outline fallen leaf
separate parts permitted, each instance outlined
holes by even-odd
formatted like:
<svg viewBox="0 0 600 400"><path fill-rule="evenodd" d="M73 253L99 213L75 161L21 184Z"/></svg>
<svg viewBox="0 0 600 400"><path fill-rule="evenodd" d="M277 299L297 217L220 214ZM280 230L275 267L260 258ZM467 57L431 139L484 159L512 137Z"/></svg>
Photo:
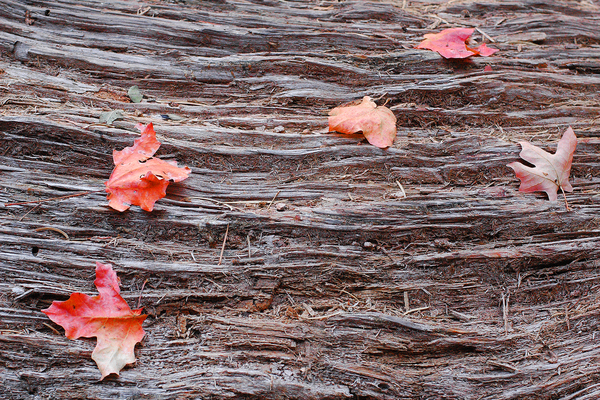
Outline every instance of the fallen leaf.
<svg viewBox="0 0 600 400"><path fill-rule="evenodd" d="M96 278L94 282L100 295L92 297L81 293L73 293L67 301L54 301L48 309L42 310L51 320L64 328L66 337L70 339L76 339L80 337L97 337L97 344L92 354L92 358L97 364L102 375L102 379L112 373L118 374L125 365L135 362L134 347L145 335L142 325L147 316L141 315L141 309L132 310L120 295L119 280L111 265L96 262Z"/></svg>
<svg viewBox="0 0 600 400"><path fill-rule="evenodd" d="M421 49L426 49L435 51L445 58L466 58L475 55L488 56L499 50L497 49L489 48L486 44L482 44L478 47L473 48L468 46L466 42L475 29L471 28L449 28L435 34L424 34L425 40L420 43L416 48Z"/></svg>
<svg viewBox="0 0 600 400"><path fill-rule="evenodd" d="M186 120L186 118L176 114L167 114L168 119L175 121L181 121Z"/></svg>
<svg viewBox="0 0 600 400"><path fill-rule="evenodd" d="M132 102L136 103L140 103L142 101L143 97L138 87L139 86L131 86L128 91L128 95Z"/></svg>
<svg viewBox="0 0 600 400"><path fill-rule="evenodd" d="M392 145L397 133L396 126L396 118L392 111L384 106L378 106L369 96L365 96L360 104L356 105L345 105L337 107L329 112L329 132L334 131L346 134L353 134L361 131L369 143L380 148L385 148Z"/></svg>
<svg viewBox="0 0 600 400"><path fill-rule="evenodd" d="M121 111L119 110L112 110L114 111L106 112L102 112L99 117L99 122L101 123L105 123L109 125L110 125L116 120L123 119L123 115Z"/></svg>
<svg viewBox="0 0 600 400"><path fill-rule="evenodd" d="M485 43L482 43L481 45L475 48L466 47L470 50L481 56L489 56L493 54L499 50L497 49L488 47Z"/></svg>
<svg viewBox="0 0 600 400"><path fill-rule="evenodd" d="M559 188L570 193L573 189L568 180L574 153L577 143L577 139L571 127L569 127L563 135L558 144L556 153L553 155L527 142L520 142L522 149L519 157L536 166L534 168L526 166L518 162L514 162L507 165L513 169L517 177L522 181L519 190L523 192L532 192L541 191L546 192L550 201L557 201L557 193Z"/></svg>
<svg viewBox="0 0 600 400"><path fill-rule="evenodd" d="M143 210L152 211L155 202L166 195L166 189L170 181L177 182L186 179L191 171L188 167L179 168L175 161L166 161L152 157L161 145L156 139L153 124L149 123L146 127L139 123L136 127L142 131L141 137L135 140L134 145L119 151L113 150L113 158L116 166L109 179L105 184L108 194L109 206L119 211L125 211L132 205L139 205Z"/></svg>

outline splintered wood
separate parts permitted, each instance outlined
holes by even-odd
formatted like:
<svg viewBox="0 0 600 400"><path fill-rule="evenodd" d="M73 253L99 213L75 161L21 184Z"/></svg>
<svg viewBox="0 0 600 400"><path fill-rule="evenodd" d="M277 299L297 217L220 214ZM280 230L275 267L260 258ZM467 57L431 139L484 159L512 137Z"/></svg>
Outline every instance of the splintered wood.
<svg viewBox="0 0 600 400"><path fill-rule="evenodd" d="M61 399L145 398L436 399L598 398L600 373L599 295L600 223L600 101L598 5L592 2L482 1L474 2L368 1L320 2L210 1L94 2L5 0L0 8L0 370L3 396L9 400L37 397ZM93 294L94 262L110 263L118 270L124 301L144 307L146 336L135 350L136 364L100 383L91 355L93 342L65 339L63 330L39 311L75 292ZM153 124L162 145L155 156L191 167L190 177L172 185L150 213L134 207L122 213L108 208L103 186L113 170L112 150L125 148L139 137L135 124ZM568 125L579 139L571 170L570 212L559 202L548 201L545 194L518 192L519 182L507 164L518 161L523 140L552 153ZM368 145L361 134L327 133L327 114L332 108L367 96L390 109L397 119L397 138L387 150ZM414 46L435 29L478 27L470 39L499 48L492 56L454 62ZM127 94L130 87L138 86L142 100L133 104ZM122 118L100 122L100 114L118 110Z"/></svg>

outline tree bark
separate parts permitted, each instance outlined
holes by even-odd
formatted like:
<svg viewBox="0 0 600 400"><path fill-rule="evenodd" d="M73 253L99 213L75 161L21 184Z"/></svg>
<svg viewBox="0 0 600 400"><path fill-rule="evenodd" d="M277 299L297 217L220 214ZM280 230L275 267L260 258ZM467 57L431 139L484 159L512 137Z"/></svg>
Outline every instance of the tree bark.
<svg viewBox="0 0 600 400"><path fill-rule="evenodd" d="M235 398L288 399L446 399L600 398L599 272L600 144L600 7L598 2L478 1L193 1L3 1L0 11L0 382L6 399L218 399ZM103 381L91 357L94 339L71 340L40 311L74 292L93 293L95 261L114 264L127 303L144 307L146 337L136 349L137 362ZM133 144L136 123L154 123L161 146L157 155L193 169L190 178L172 186L150 214L135 207L123 213L108 208L103 185L113 169L112 152ZM570 177L575 191L565 194L571 210L539 193L523 193L508 163L519 160L519 141L527 140L551 152L569 125L579 138ZM367 95L395 111L399 135L391 149L369 146L361 136L327 133L327 110ZM430 51L414 49L425 34L456 26L477 28L472 38L501 50L492 56L449 61ZM99 122L100 113L120 109L124 117L109 125ZM145 98L132 104L126 90L136 84Z"/></svg>

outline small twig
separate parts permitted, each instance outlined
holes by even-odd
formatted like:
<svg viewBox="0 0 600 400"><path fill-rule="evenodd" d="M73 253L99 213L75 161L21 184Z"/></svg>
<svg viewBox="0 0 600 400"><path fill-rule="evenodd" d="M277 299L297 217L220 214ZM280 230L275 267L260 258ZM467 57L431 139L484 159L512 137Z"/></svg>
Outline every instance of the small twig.
<svg viewBox="0 0 600 400"><path fill-rule="evenodd" d="M296 303L289 293L285 290L284 290L292 306L295 306Z"/></svg>
<svg viewBox="0 0 600 400"><path fill-rule="evenodd" d="M408 292L406 291L404 291L404 300L405 312L408 313L410 311L409 300Z"/></svg>
<svg viewBox="0 0 600 400"><path fill-rule="evenodd" d="M223 202L213 199L205 197L189 197L189 199L196 199L208 201L221 205L228 207L231 211L236 210L242 211L242 210L236 207L234 207L224 202Z"/></svg>
<svg viewBox="0 0 600 400"><path fill-rule="evenodd" d="M29 289L29 290L25 292L14 298L14 301L18 301L30 295L35 292L35 289Z"/></svg>
<svg viewBox="0 0 600 400"><path fill-rule="evenodd" d="M57 334L57 335L61 335L61 334L58 330L46 323L43 323L41 324L47 327Z"/></svg>
<svg viewBox="0 0 600 400"><path fill-rule="evenodd" d="M395 39L394 38L380 32L374 32L373 35L377 37L382 37L387 39L397 44L401 44L401 42Z"/></svg>
<svg viewBox="0 0 600 400"><path fill-rule="evenodd" d="M508 322L509 302L510 294L506 294L506 296L503 292L502 297L503 317L504 322L505 334L508 335Z"/></svg>
<svg viewBox="0 0 600 400"><path fill-rule="evenodd" d="M40 227L33 230L37 232L49 230L54 231L63 235L66 239L67 240L69 240L69 237L67 233L60 229L55 227Z"/></svg>
<svg viewBox="0 0 600 400"><path fill-rule="evenodd" d="M378 246L378 249L382 251L394 264L397 264L396 260L395 260L383 246Z"/></svg>
<svg viewBox="0 0 600 400"><path fill-rule="evenodd" d="M218 265L221 265L225 248L228 235L229 225L228 223L227 226L226 231L225 233L222 246L218 263Z"/></svg>
<svg viewBox="0 0 600 400"><path fill-rule="evenodd" d="M142 6L140 6L137 11L137 15L142 16L149 12L151 9L151 7L149 6L145 8L142 8Z"/></svg>
<svg viewBox="0 0 600 400"><path fill-rule="evenodd" d="M327 319L332 317L343 313L344 312L340 310L331 314L319 316L309 317L299 317L305 320L320 320Z"/></svg>
<svg viewBox="0 0 600 400"><path fill-rule="evenodd" d="M356 296L349 292L344 289L340 289L340 293L345 293L352 297L353 298L358 301L360 301L360 299L356 297Z"/></svg>
<svg viewBox="0 0 600 400"><path fill-rule="evenodd" d="M401 183L397 180L396 181L397 185L398 185L402 192L404 198L408 197L407 196L405 191Z"/></svg>
<svg viewBox="0 0 600 400"><path fill-rule="evenodd" d="M194 262L197 262L196 258L195 258L193 250L191 252L192 259L193 257Z"/></svg>
<svg viewBox="0 0 600 400"><path fill-rule="evenodd" d="M417 308L409 310L403 313L404 317L405 316L411 313L427 310L431 307L428 306L424 306L424 307Z"/></svg>
<svg viewBox="0 0 600 400"><path fill-rule="evenodd" d="M20 218L19 219L18 221L20 222L29 214L39 207L42 204L38 204L33 207Z"/></svg>
<svg viewBox="0 0 600 400"><path fill-rule="evenodd" d="M279 190L275 195L268 205L267 208L267 210L269 210L271 206L279 194L280 194L281 190Z"/></svg>
<svg viewBox="0 0 600 400"><path fill-rule="evenodd" d="M258 264L264 264L264 258L260 257L253 257L255 258L249 257L251 258L235 258L232 260L232 264L235 265Z"/></svg>
<svg viewBox="0 0 600 400"><path fill-rule="evenodd" d="M442 23L444 23L448 25L450 25L450 23L446 20L436 15L432 14L427 14L427 16L435 18Z"/></svg>
<svg viewBox="0 0 600 400"><path fill-rule="evenodd" d="M142 293L146 283L148 282L148 279L146 279L143 283L141 289L140 288L140 293L138 299L137 306L136 308L140 309L141 299Z"/></svg>
<svg viewBox="0 0 600 400"><path fill-rule="evenodd" d="M155 305L157 305L166 297L168 293L164 293L166 294L162 294L164 295L156 301Z"/></svg>
<svg viewBox="0 0 600 400"><path fill-rule="evenodd" d="M20 331L13 330L7 329L0 329L0 334L3 335L8 335L12 334L16 335L20 335L24 332Z"/></svg>
<svg viewBox="0 0 600 400"><path fill-rule="evenodd" d="M490 41L490 42L495 43L495 40L487 34L480 29L479 28L475 28L477 31Z"/></svg>
<svg viewBox="0 0 600 400"><path fill-rule="evenodd" d="M488 364L493 366L498 367L512 373L520 372L520 370L512 365L511 365L507 363L503 363L492 360L487 360Z"/></svg>
<svg viewBox="0 0 600 400"><path fill-rule="evenodd" d="M204 277L203 279L215 285L219 290L223 290L223 286L220 285L213 280L212 280L208 278Z"/></svg>
<svg viewBox="0 0 600 400"><path fill-rule="evenodd" d="M448 309L449 314L461 320L468 321L475 318L476 317L472 316L450 309L449 311Z"/></svg>
<svg viewBox="0 0 600 400"><path fill-rule="evenodd" d="M249 234L247 235L248 251L248 258L251 258L252 257L251 252L250 241Z"/></svg>
<svg viewBox="0 0 600 400"><path fill-rule="evenodd" d="M228 205L233 204L245 204L243 205L252 204L258 204L266 202L263 200L242 200L240 201L235 201L223 202L222 204ZM194 197L192 198L196 198L198 197Z"/></svg>
<svg viewBox="0 0 600 400"><path fill-rule="evenodd" d="M387 95L387 92L384 93L380 96L376 98L373 99L373 101L377 101L381 99L382 98ZM388 98L386 101L386 105L389 100Z"/></svg>
<svg viewBox="0 0 600 400"><path fill-rule="evenodd" d="M89 191L75 194L45 199L33 201L23 202L9 203L5 203L4 206L14 206L30 204L46 202L50 201L66 199L68 198L86 195L92 193L100 192L102 190L98 190L96 191Z"/></svg>

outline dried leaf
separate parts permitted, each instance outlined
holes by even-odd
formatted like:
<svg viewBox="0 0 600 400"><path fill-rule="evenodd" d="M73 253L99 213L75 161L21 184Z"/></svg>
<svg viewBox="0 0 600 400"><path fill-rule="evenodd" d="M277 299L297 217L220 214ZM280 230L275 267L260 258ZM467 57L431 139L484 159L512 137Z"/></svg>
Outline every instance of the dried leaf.
<svg viewBox="0 0 600 400"><path fill-rule="evenodd" d="M499 50L490 48L483 44L475 48L468 47L466 42L475 30L472 28L449 28L435 34L424 34L425 40L420 43L416 48L421 49L427 49L435 51L445 58L466 58L475 55L488 56Z"/></svg>
<svg viewBox="0 0 600 400"><path fill-rule="evenodd" d="M186 118L176 114L167 114L168 119L175 121L181 121L186 120Z"/></svg>
<svg viewBox="0 0 600 400"><path fill-rule="evenodd" d="M114 111L106 112L102 112L99 117L99 122L101 123L105 123L109 125L110 125L116 120L123 119L124 116L120 110L112 110Z"/></svg>
<svg viewBox="0 0 600 400"><path fill-rule="evenodd" d="M70 339L76 339L80 337L97 337L97 344L92 354L92 358L97 363L103 378L112 373L118 374L125 365L135 362L134 347L144 336L142 325L147 315L141 315L141 309L132 310L120 295L119 280L111 265L96 262L96 278L94 282L100 295L92 297L81 293L73 293L67 301L54 301L48 309L42 310L52 321L62 326L65 330L66 337Z"/></svg>
<svg viewBox="0 0 600 400"><path fill-rule="evenodd" d="M520 142L522 149L520 156L526 161L536 166L534 169L518 162L514 162L507 165L513 169L517 177L522 181L519 190L525 192L531 192L542 191L547 193L549 200L553 201L557 200L557 192L559 188L570 193L573 189L571 185L568 181L574 152L577 144L577 139L571 127L569 127L563 135L558 144L556 153L553 155L527 142Z"/></svg>
<svg viewBox="0 0 600 400"><path fill-rule="evenodd" d="M384 106L378 106L369 96L365 96L360 104L356 105L345 105L337 107L330 111L329 115L329 131L336 131L340 133L349 134L362 132L370 144L381 148L385 148L392 145L397 133L396 126L396 118L392 111Z"/></svg>
<svg viewBox="0 0 600 400"><path fill-rule="evenodd" d="M143 97L138 87L139 86L131 86L128 91L128 95L132 102L136 103L140 103L142 101Z"/></svg>
<svg viewBox="0 0 600 400"><path fill-rule="evenodd" d="M178 168L176 162L166 161L152 157L161 145L156 139L152 123L145 126L139 123L136 127L142 131L142 136L134 141L134 146L125 148L121 151L113 151L113 158L116 166L109 179L105 184L108 194L109 206L119 211L125 211L132 205L139 205L143 210L152 211L155 202L166 195L166 189L170 181L177 182L186 179L191 171L188 167Z"/></svg>

